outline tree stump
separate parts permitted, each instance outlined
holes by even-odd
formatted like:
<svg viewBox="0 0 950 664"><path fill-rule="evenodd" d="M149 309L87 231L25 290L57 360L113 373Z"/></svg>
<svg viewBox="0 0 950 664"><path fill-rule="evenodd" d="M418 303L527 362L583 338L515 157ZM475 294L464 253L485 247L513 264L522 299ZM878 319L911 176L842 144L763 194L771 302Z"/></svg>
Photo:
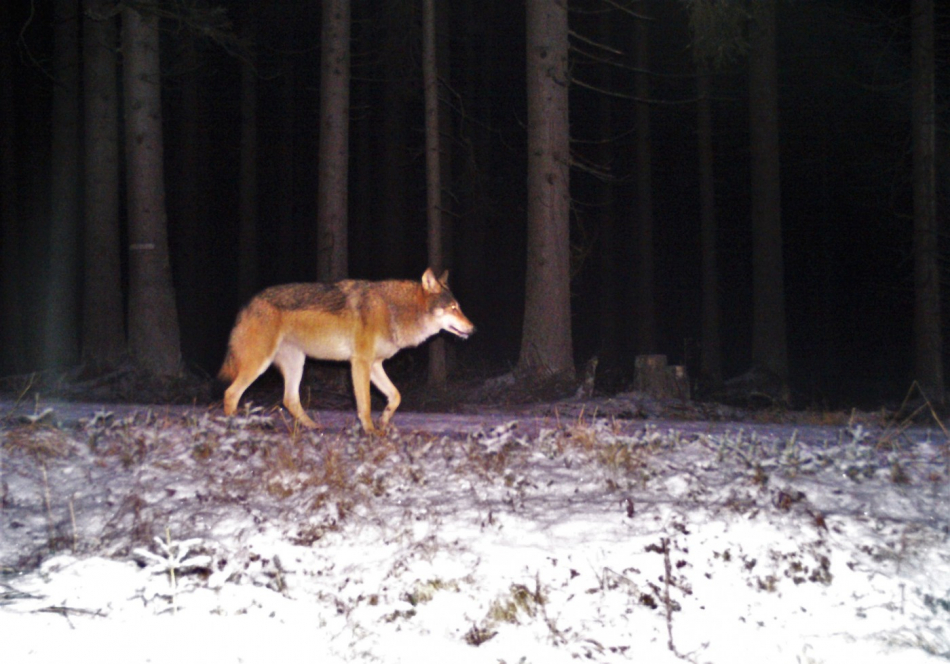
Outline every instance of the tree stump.
<svg viewBox="0 0 950 664"><path fill-rule="evenodd" d="M688 374L684 365L667 365L667 356L658 354L636 356L635 363L634 389L657 399L664 399L677 398L686 400L690 399L690 392Z"/></svg>

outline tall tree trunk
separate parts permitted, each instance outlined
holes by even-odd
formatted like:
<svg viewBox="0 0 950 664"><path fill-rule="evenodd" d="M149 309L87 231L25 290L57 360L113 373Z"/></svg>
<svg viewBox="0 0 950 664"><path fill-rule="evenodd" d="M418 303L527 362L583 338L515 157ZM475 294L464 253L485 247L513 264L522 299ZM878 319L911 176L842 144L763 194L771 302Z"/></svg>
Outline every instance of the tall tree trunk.
<svg viewBox="0 0 950 664"><path fill-rule="evenodd" d="M43 365L46 369L76 363L79 354L78 311L80 200L80 156L79 33L79 0L55 0L53 7L54 41L52 111L51 218L48 275L43 334Z"/></svg>
<svg viewBox="0 0 950 664"><path fill-rule="evenodd" d="M442 228L442 268L455 269L453 249L454 228L452 211L454 198L453 191L453 149L455 140L454 135L451 101L446 86L442 82L451 80L450 23L450 3L444 1L435 5L435 42L438 101L439 161L441 194L440 201Z"/></svg>
<svg viewBox="0 0 950 664"><path fill-rule="evenodd" d="M519 371L528 375L559 374L574 377L571 322L570 283L569 169L568 62L568 13L566 0L526 0L527 58L528 153L527 252L525 307Z"/></svg>
<svg viewBox="0 0 950 664"><path fill-rule="evenodd" d="M390 52L384 66L382 136L382 145L378 146L382 154L382 199L378 203L379 242L375 249L379 255L382 271L388 276L407 277L406 260L407 249L408 187L407 173L409 166L408 133L406 129L407 109L406 84L402 77L401 67L396 64L397 52Z"/></svg>
<svg viewBox="0 0 950 664"><path fill-rule="evenodd" d="M474 64L459 70L463 97L468 100L468 112L460 115L458 122L458 155L460 170L458 192L458 219L453 236L455 246L464 247L464 251L452 252L452 273L457 283L483 285L465 294L466 311L479 312L490 293L490 276L494 271L485 256L486 236L492 213L489 194L494 144L488 127L492 126L490 91L494 89L493 77L498 71L493 67L497 51L494 47L495 32L486 26L497 12L497 3L493 0L484 0L474 7L471 3L456 4L455 9L459 12L458 23L468 28L469 38L463 40L461 60Z"/></svg>
<svg viewBox="0 0 950 664"><path fill-rule="evenodd" d="M441 274L445 264L443 249L442 159L440 147L440 114L438 58L436 38L435 0L423 0L423 68L425 115L426 174L427 201L427 233L428 263L437 275ZM440 338L433 341L429 347L428 384L437 388L445 386L447 376L446 357L444 340Z"/></svg>
<svg viewBox="0 0 950 664"><path fill-rule="evenodd" d="M619 375L617 370L621 355L618 297L618 285L616 259L616 239L614 197L614 183L612 178L604 178L596 183L596 206L599 211L601 232L600 253L600 286L598 290L600 299L600 367L610 374ZM597 127L600 131L600 141L597 150L597 157L600 167L611 174L614 160L613 121L613 101L609 94L600 94L597 101L598 113ZM617 17L615 12L603 11L600 16L598 28L601 42L610 45ZM599 87L603 90L613 90L613 64L605 63L600 66Z"/></svg>
<svg viewBox="0 0 950 664"><path fill-rule="evenodd" d="M280 88L283 111L281 115L277 167L279 174L278 217L279 221L278 240L280 261L279 276L280 281L290 281L296 272L295 229L295 179L296 175L295 160L295 119L296 115L295 92L295 71L293 58L286 58L284 65L283 79Z"/></svg>
<svg viewBox="0 0 950 664"><path fill-rule="evenodd" d="M784 382L788 377L787 341L786 334L781 202L776 51L776 0L762 0L755 4L750 36L749 73L750 115L752 256L753 268L753 309L752 358L754 364L773 373Z"/></svg>
<svg viewBox="0 0 950 664"><path fill-rule="evenodd" d="M250 3L246 16L247 24L245 34L251 53L251 61L244 60L241 64L241 128L238 251L238 291L241 302L247 302L258 288L258 173L257 169L258 145L257 111L258 83L254 54L256 45L257 19L256 3Z"/></svg>
<svg viewBox="0 0 950 664"><path fill-rule="evenodd" d="M0 101L0 117L4 118L0 125L0 374L25 371L25 331L23 327L23 309L21 305L21 251L17 178L18 168L16 152L17 123L14 63L14 47L15 39L11 17L11 3L3 3L0 7Z"/></svg>
<svg viewBox="0 0 950 664"><path fill-rule="evenodd" d="M321 48L320 135L318 174L317 265L319 281L334 281L344 278L348 271L348 225L347 221L349 152L348 145L350 77L350 0L325 0L323 4Z"/></svg>
<svg viewBox="0 0 950 664"><path fill-rule="evenodd" d="M18 99L22 105L18 119L18 144L31 146L27 154L18 155L18 184L21 188L18 199L20 257L18 263L18 275L17 283L20 317L24 338L23 351L27 368L32 372L43 365L43 328L48 276L46 270L50 242L45 224L42 233L35 232L35 221L49 218L51 147L49 119L45 114L27 111L31 103L42 104L36 94L30 95L24 84L13 90L27 92ZM26 81L27 72L21 72L17 80Z"/></svg>
<svg viewBox="0 0 950 664"><path fill-rule="evenodd" d="M84 0L83 43L85 121L85 185L84 286L82 328L82 361L95 370L105 369L118 363L126 351L125 320L123 305L119 224L119 163L117 68L116 56L117 32L113 3L108 0Z"/></svg>
<svg viewBox="0 0 950 664"><path fill-rule="evenodd" d="M637 20L637 31L635 89L638 100L636 107L637 216L637 310L634 315L638 326L638 354L651 354L657 351L657 323L655 309L655 265L654 226L652 196L652 146L650 124L650 106L648 101L650 97L648 24L647 18Z"/></svg>
<svg viewBox="0 0 950 664"><path fill-rule="evenodd" d="M941 324L940 283L938 256L938 228L936 212L935 101L934 0L912 0L912 109L914 233L913 238L915 305L914 316L915 377L929 398L934 402L943 403L945 399Z"/></svg>
<svg viewBox="0 0 950 664"><path fill-rule="evenodd" d="M375 75L373 80L353 81L351 92L351 106L363 110L353 114L351 129L353 137L352 146L352 172L359 175L353 178L351 192L351 207L349 214L350 239L363 249L354 255L361 257L358 270L370 277L376 277L375 270L382 270L388 279L396 275L388 271L379 247L384 247L387 252L393 249L383 242L383 233L390 220L376 214L377 197L384 191L382 169L384 155L377 147L380 137L385 135L371 109L381 109L376 96L379 87ZM363 35L359 43L353 42L354 51L378 47L378 42L371 36ZM367 271L367 258L371 261L373 272Z"/></svg>
<svg viewBox="0 0 950 664"><path fill-rule="evenodd" d="M408 268L407 258L409 254L408 221L411 216L409 204L409 175L411 162L410 135L408 129L410 93L410 73L412 67L415 30L414 0L401 0L383 3L382 20L386 28L381 36L382 69L382 118L376 117L382 129L377 149L381 155L380 190L375 202L377 230L371 234L374 249L378 258L378 271L388 278L395 276L406 277L412 276Z"/></svg>
<svg viewBox="0 0 950 664"><path fill-rule="evenodd" d="M701 368L703 379L709 388L715 389L722 383L722 360L717 253L717 223L715 207L715 191L711 100L711 78L708 71L704 70L697 75L697 134L701 215L702 297L702 349Z"/></svg>
<svg viewBox="0 0 950 664"><path fill-rule="evenodd" d="M168 246L164 180L159 43L159 21L157 16L140 14L137 10L127 6L122 11L122 48L124 56L124 91L129 230L129 350L133 360L143 370L159 377L179 374L181 359L178 319Z"/></svg>

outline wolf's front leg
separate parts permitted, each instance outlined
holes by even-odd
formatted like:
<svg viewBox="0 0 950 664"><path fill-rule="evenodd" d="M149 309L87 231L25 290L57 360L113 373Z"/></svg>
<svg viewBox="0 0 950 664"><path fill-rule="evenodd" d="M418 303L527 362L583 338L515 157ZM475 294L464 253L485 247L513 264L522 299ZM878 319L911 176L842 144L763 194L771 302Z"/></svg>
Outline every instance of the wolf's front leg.
<svg viewBox="0 0 950 664"><path fill-rule="evenodd" d="M354 357L351 361L351 372L358 417L366 433L378 433L371 416L370 381L371 370L369 361L362 360Z"/></svg>
<svg viewBox="0 0 950 664"><path fill-rule="evenodd" d="M388 377L383 368L382 359L373 363L371 373L372 383L387 397L387 405L384 410L380 422L380 428L384 429L388 428L389 423L394 413L401 403L401 396L398 390Z"/></svg>

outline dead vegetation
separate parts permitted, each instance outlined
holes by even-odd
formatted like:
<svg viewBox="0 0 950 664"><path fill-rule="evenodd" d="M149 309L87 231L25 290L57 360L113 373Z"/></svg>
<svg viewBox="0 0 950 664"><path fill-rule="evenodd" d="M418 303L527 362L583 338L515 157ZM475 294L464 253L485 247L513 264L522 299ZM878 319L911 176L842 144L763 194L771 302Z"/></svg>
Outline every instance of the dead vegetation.
<svg viewBox="0 0 950 664"><path fill-rule="evenodd" d="M4 574L22 575L58 552L126 559L138 551L154 566L163 555L179 570L189 555L203 556L200 574L178 582L201 585L203 576L226 572L231 580L254 578L283 594L292 571L279 558L236 546L233 537L223 549L194 542L209 539L217 522L240 523L241 533L286 524L285 542L313 551L343 533L357 534L384 515L398 514L410 525L444 505L471 505L483 533L499 532L515 516L532 523L552 524L565 514L565 504L602 505L604 518L638 525L633 535L654 529L639 550L654 562L591 571L571 569L562 585L541 574L510 580L459 628L459 638L474 647L489 643L510 627L532 627L553 644L583 643L576 652L596 659L628 646L585 637L565 626L560 607L580 596L598 594L631 611L648 611L662 619L668 648L678 655L683 648L677 626L706 575L730 575L755 594L780 595L800 586L833 587L846 569L905 564L932 534L904 526L882 535L887 542L845 555L832 547L843 515L830 510L806 479L831 473L859 494L886 485L943 495L950 483L950 453L946 437L925 448L911 426L854 413L818 438L807 439L793 427L773 429L750 426L671 426L616 416L631 404L608 400L568 401L545 405L546 417L536 417L534 406L505 415L441 419L406 413L384 437L363 435L351 413L319 413L323 430L302 430L280 411L247 404L234 418L224 418L216 408L99 409L79 418L62 418L58 406L36 402L0 419L0 472L5 523ZM388 595L382 590L335 600L344 615L368 606L386 606L379 619L388 624L409 623L443 596L461 594L475 582L467 576L433 575L414 580ZM697 527L686 517L691 509L738 523L790 523L807 536L753 551L733 545L720 547L707 560L698 557L693 539ZM412 555L437 557L439 544L421 535ZM921 594L939 614L944 597L929 591ZM32 523L42 524L44 542L25 536ZM155 595L176 606L178 586ZM168 550L156 548L156 535Z"/></svg>

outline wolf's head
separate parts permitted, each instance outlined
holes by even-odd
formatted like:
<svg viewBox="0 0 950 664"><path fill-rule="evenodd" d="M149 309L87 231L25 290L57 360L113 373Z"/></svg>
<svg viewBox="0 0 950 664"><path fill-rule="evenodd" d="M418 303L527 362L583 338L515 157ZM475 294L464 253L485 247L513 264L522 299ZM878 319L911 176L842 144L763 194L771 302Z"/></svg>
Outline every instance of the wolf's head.
<svg viewBox="0 0 950 664"><path fill-rule="evenodd" d="M475 327L463 313L457 301L452 294L448 286L448 273L447 269L437 280L430 267L422 276L422 285L428 299L428 313L435 318L439 325L440 329L444 330L464 339L474 333Z"/></svg>

